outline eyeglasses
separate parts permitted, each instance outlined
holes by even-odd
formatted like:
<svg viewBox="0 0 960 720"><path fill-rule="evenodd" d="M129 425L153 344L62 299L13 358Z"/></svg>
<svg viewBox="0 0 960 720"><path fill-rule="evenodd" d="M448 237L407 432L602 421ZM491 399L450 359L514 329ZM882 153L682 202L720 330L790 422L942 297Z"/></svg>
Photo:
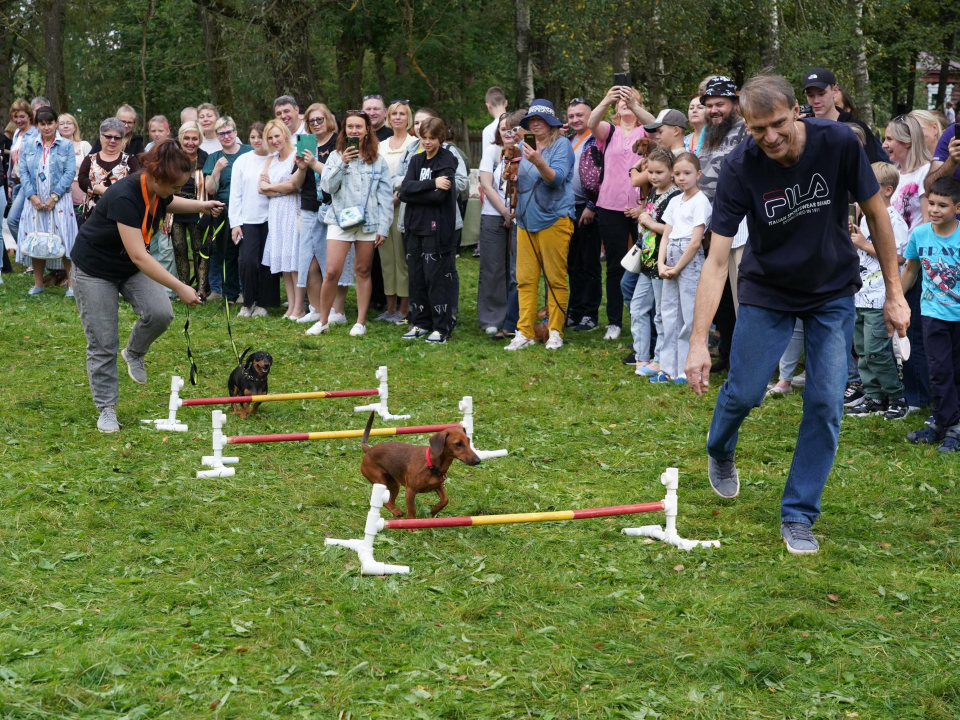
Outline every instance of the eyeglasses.
<svg viewBox="0 0 960 720"><path fill-rule="evenodd" d="M231 136L236 132L235 129L229 129L231 130L219 131L216 133L219 138L227 138Z"/></svg>
<svg viewBox="0 0 960 720"><path fill-rule="evenodd" d="M311 118L307 123L312 126L317 126L321 125L326 122L326 117L319 117Z"/></svg>
<svg viewBox="0 0 960 720"><path fill-rule="evenodd" d="M517 135L522 132L522 128L518 126L511 129L503 130L501 133L502 136L508 137L512 137Z"/></svg>
<svg viewBox="0 0 960 720"><path fill-rule="evenodd" d="M127 121L121 120L120 122L125 126L133 126L135 123L135 121Z"/></svg>
<svg viewBox="0 0 960 720"><path fill-rule="evenodd" d="M371 100L372 99L376 99L383 100L383 96L380 94L369 94L364 96L363 97L363 101Z"/></svg>
<svg viewBox="0 0 960 720"><path fill-rule="evenodd" d="M589 105L589 102L583 97L576 97L572 99L568 102L568 107L572 107L572 106L580 104L584 104Z"/></svg>
<svg viewBox="0 0 960 720"><path fill-rule="evenodd" d="M109 142L118 142L122 140L122 136L110 135L104 135L106 134L100 136L106 141Z"/></svg>
<svg viewBox="0 0 960 720"><path fill-rule="evenodd" d="M391 104L396 104L407 105L411 104L409 99L393 99L395 100L391 100Z"/></svg>

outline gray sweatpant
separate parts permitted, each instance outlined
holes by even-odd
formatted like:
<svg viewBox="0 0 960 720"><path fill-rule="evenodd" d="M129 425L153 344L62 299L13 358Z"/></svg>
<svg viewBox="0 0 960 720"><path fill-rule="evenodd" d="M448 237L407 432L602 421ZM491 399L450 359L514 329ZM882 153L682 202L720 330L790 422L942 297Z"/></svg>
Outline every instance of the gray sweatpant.
<svg viewBox="0 0 960 720"><path fill-rule="evenodd" d="M705 255L701 247L690 261L681 271L677 278L663 281L661 299L661 313L664 337L660 355L660 370L674 379L685 377L684 369L689 349L689 339L692 331L695 297ZM678 262L691 238L681 238L669 241L666 257L666 265L673 266Z"/></svg>
<svg viewBox="0 0 960 720"><path fill-rule="evenodd" d="M119 306L118 292L132 306L138 317L126 344L127 352L140 356L145 355L154 341L167 329L174 317L172 306L164 287L140 272L121 282L102 279L88 275L74 264L72 268L72 281L81 320L87 340L87 373L93 399L98 410L108 407L115 407L119 397L117 367L119 344L118 310Z"/></svg>

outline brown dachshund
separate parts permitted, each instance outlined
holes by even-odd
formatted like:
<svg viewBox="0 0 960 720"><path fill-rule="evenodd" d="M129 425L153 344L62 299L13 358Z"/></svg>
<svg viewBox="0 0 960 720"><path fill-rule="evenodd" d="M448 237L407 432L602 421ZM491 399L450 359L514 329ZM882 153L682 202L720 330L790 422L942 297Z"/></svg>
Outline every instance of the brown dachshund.
<svg viewBox="0 0 960 720"><path fill-rule="evenodd" d="M375 414L371 412L362 437L363 459L360 472L372 483L384 484L390 490L390 500L384 504L396 518L405 515L395 504L400 484L405 486L406 518L416 518L415 496L419 493L433 491L439 495L439 502L430 509L431 516L435 516L447 505L449 500L444 486L448 470L455 458L472 467L480 464L481 460L471 448L469 439L463 430L456 428L444 430L432 436L427 446L388 441L372 447L367 443Z"/></svg>

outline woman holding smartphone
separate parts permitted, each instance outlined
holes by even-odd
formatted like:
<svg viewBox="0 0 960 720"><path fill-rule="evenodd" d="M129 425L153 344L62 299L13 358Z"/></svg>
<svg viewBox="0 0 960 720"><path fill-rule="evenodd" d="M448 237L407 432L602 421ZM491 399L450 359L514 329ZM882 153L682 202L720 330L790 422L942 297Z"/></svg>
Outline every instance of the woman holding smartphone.
<svg viewBox="0 0 960 720"><path fill-rule="evenodd" d="M327 226L327 270L321 290L320 319L307 332L312 335L324 333L329 329L329 314L337 292L337 286L348 251L354 246L358 317L349 334L354 337L366 335L366 318L372 291L370 272L375 248L384 242L393 219L393 198L390 172L386 162L379 152L379 144L368 115L363 111L351 110L346 113L343 126L337 138L336 148L325 164L320 181L320 189L331 196L332 201L323 218Z"/></svg>

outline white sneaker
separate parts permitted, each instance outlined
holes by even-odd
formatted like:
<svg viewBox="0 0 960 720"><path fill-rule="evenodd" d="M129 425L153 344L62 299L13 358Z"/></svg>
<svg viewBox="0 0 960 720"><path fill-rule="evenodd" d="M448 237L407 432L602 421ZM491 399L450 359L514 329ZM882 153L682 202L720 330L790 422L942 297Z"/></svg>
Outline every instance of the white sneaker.
<svg viewBox="0 0 960 720"><path fill-rule="evenodd" d="M318 321L306 331L306 335L317 335L325 333L329 330L329 321L326 325L319 321Z"/></svg>
<svg viewBox="0 0 960 720"><path fill-rule="evenodd" d="M269 314L267 309L259 306L255 306L251 313L251 317L267 317Z"/></svg>
<svg viewBox="0 0 960 720"><path fill-rule="evenodd" d="M515 351L526 347L535 344L535 340L524 336L521 332L517 331L514 337L509 344L504 347L505 350L510 351Z"/></svg>
<svg viewBox="0 0 960 720"><path fill-rule="evenodd" d="M328 324L347 324L347 316L342 313L331 312L328 317Z"/></svg>
<svg viewBox="0 0 960 720"><path fill-rule="evenodd" d="M606 325L606 332L604 336L604 340L616 340L620 337L621 331L620 326L614 325Z"/></svg>
<svg viewBox="0 0 960 720"><path fill-rule="evenodd" d="M499 329L495 326L489 326L484 329L485 334L490 335L495 335Z"/></svg>
<svg viewBox="0 0 960 720"><path fill-rule="evenodd" d="M247 318L251 317L254 307L248 307L244 306L237 314L237 317L242 318Z"/></svg>
<svg viewBox="0 0 960 720"><path fill-rule="evenodd" d="M321 317L319 312L311 311L296 320L297 323L302 324L314 323L318 321Z"/></svg>
<svg viewBox="0 0 960 720"><path fill-rule="evenodd" d="M551 350L560 349L563 345L563 340L558 331L554 330L549 330L549 337L545 344L545 348Z"/></svg>
<svg viewBox="0 0 960 720"><path fill-rule="evenodd" d="M362 336L366 334L367 330L365 325L358 323L356 323L349 332L349 335L353 337Z"/></svg>

